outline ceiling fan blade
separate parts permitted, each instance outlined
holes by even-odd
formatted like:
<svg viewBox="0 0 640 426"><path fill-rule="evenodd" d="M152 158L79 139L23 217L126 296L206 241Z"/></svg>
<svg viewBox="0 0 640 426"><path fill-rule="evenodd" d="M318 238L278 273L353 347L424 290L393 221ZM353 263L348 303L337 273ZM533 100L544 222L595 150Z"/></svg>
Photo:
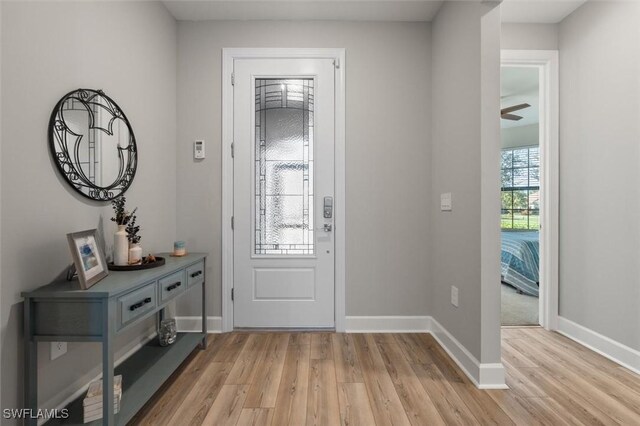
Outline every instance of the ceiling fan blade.
<svg viewBox="0 0 640 426"><path fill-rule="evenodd" d="M523 103L521 104L520 104L502 109L501 110L501 114L505 114L516 111L522 109L530 107L531 105L527 103Z"/></svg>
<svg viewBox="0 0 640 426"><path fill-rule="evenodd" d="M517 121L521 120L523 117L517 115L511 114L501 114L501 118L504 119L510 120Z"/></svg>

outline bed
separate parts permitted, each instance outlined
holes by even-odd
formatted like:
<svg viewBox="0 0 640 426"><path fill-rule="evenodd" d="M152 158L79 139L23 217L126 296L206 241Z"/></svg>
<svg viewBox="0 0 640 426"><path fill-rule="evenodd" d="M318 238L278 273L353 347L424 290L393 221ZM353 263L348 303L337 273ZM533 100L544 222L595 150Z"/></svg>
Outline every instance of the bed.
<svg viewBox="0 0 640 426"><path fill-rule="evenodd" d="M512 286L523 293L533 296L539 297L539 235L537 231L503 231L501 233L501 273L503 282Z"/></svg>

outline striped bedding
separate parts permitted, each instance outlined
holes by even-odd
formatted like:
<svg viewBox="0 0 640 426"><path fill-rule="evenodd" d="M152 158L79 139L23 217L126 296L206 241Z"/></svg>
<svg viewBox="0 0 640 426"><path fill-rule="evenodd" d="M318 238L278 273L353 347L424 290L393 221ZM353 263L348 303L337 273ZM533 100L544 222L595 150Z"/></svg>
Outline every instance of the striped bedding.
<svg viewBox="0 0 640 426"><path fill-rule="evenodd" d="M539 236L537 231L502 231L501 266L502 281L512 286L526 294L534 296L539 296Z"/></svg>

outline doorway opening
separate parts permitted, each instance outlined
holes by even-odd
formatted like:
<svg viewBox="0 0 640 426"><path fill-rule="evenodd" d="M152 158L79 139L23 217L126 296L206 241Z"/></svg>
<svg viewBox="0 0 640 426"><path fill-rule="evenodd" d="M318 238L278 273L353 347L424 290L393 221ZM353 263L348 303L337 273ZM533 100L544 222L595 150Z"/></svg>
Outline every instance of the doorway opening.
<svg viewBox="0 0 640 426"><path fill-rule="evenodd" d="M539 238L540 214L540 168L541 162L539 144L540 134L539 69L535 67L501 66L501 287L501 322L503 326L539 326Z"/></svg>
<svg viewBox="0 0 640 426"><path fill-rule="evenodd" d="M502 51L501 66L501 153L500 157L501 181L501 326L542 326L548 329L556 329L557 307L558 184L558 132L557 51Z"/></svg>

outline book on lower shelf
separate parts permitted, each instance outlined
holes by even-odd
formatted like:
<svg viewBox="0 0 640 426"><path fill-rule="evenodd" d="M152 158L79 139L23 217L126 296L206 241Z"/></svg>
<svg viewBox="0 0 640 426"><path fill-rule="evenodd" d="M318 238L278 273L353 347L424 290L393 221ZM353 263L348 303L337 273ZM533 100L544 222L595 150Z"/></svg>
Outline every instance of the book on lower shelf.
<svg viewBox="0 0 640 426"><path fill-rule="evenodd" d="M102 418L103 414L103 389L102 380L97 380L90 384L86 395L83 401L83 413L84 423L86 423L97 420ZM114 414L118 413L120 409L122 394L122 375L114 376Z"/></svg>
<svg viewBox="0 0 640 426"><path fill-rule="evenodd" d="M84 413L83 419L84 417L84 423L86 423L99 419L103 417L103 413L102 406L89 410L85 409L83 415ZM120 405L118 404L114 408L114 414L115 414L119 413L120 409Z"/></svg>

